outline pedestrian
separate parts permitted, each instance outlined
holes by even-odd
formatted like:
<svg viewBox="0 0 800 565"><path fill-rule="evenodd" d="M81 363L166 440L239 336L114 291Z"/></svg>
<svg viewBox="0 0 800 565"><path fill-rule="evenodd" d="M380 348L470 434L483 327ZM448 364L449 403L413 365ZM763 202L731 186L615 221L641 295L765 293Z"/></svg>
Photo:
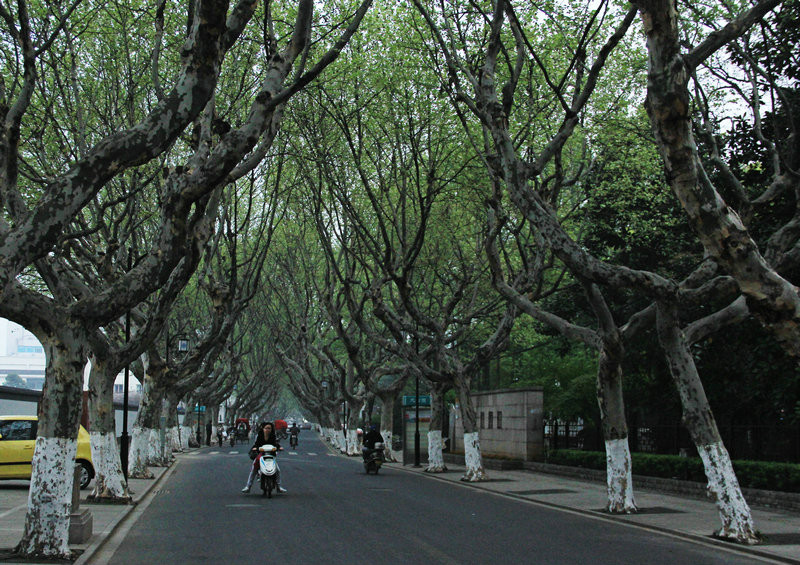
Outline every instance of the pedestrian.
<svg viewBox="0 0 800 565"><path fill-rule="evenodd" d="M223 436L224 434L224 427L221 423L217 425L217 437L219 446L222 447L224 438Z"/></svg>
<svg viewBox="0 0 800 565"><path fill-rule="evenodd" d="M208 421L206 425L206 446L210 446L212 431L212 425L211 421Z"/></svg>

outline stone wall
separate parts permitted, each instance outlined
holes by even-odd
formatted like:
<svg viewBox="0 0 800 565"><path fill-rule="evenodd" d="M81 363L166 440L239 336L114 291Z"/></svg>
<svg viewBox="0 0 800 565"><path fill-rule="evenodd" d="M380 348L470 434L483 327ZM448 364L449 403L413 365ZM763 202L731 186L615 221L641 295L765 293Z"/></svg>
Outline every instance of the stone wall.
<svg viewBox="0 0 800 565"><path fill-rule="evenodd" d="M543 389L539 387L521 389L508 389L473 393L472 397L477 413L481 451L484 457L495 458L517 459L529 461L541 458L543 453ZM460 413L457 406L451 413L450 450L455 453L463 453L463 427Z"/></svg>

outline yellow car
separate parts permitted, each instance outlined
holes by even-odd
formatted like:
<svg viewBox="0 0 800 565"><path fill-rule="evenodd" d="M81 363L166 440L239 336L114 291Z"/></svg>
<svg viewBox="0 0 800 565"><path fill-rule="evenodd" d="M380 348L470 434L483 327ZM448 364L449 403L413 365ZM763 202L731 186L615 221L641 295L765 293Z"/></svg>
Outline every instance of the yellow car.
<svg viewBox="0 0 800 565"><path fill-rule="evenodd" d="M0 479L20 479L29 480L32 472L32 461L37 433L38 421L37 416L0 416ZM76 463L80 465L81 470L80 485L82 489L87 488L95 474L92 462L89 435L82 425L79 430L77 445Z"/></svg>

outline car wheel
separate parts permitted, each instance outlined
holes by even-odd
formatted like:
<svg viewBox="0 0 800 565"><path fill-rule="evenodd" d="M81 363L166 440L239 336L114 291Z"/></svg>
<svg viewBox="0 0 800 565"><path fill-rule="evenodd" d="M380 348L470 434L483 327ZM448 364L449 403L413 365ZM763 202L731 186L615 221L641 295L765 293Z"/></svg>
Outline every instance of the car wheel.
<svg viewBox="0 0 800 565"><path fill-rule="evenodd" d="M91 464L85 461L79 461L80 469L80 488L85 489L89 486L94 474Z"/></svg>

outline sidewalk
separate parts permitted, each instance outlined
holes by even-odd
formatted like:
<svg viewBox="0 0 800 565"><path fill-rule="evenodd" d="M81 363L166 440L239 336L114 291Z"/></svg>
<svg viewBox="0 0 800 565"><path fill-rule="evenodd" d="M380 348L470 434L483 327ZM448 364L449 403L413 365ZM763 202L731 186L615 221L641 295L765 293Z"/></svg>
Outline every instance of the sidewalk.
<svg viewBox="0 0 800 565"><path fill-rule="evenodd" d="M80 555L73 565L81 565L87 562L106 540L125 517L135 509L137 503L145 498L174 468L174 464L170 467L150 467L150 471L155 475L154 479L129 479L129 487L134 503L129 505L119 504L97 504L87 502L87 497L92 491L93 482L89 488L81 491L80 510L90 509L92 517L92 535L85 543L70 545L71 550ZM7 565L17 564L34 565L36 562L9 558L9 554L21 539L27 507L29 481L1 481L0 486L0 563ZM184 454L193 452L203 448L188 449Z"/></svg>
<svg viewBox="0 0 800 565"><path fill-rule="evenodd" d="M490 481L477 483L465 483L460 481L465 466L447 463L448 472L439 474L423 473L424 469L398 463L386 463L387 469L418 473L430 478L486 491L599 519L626 524L718 546L722 550L731 550L780 562L800 564L800 514L786 511L755 507L751 509L756 528L765 537L762 545L748 547L721 541L711 537L712 532L720 527L719 515L713 502L662 493L635 487L635 499L640 513L625 515L613 515L605 512L606 496L605 484L526 470L487 470Z"/></svg>

